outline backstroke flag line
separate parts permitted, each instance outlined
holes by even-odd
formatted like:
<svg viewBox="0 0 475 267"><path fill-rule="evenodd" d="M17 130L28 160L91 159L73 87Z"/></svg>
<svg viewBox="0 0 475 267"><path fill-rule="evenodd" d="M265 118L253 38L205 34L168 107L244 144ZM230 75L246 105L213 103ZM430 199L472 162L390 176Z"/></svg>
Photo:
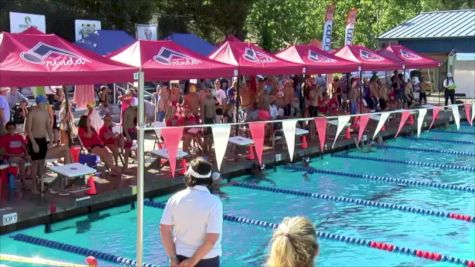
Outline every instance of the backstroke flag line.
<svg viewBox="0 0 475 267"><path fill-rule="evenodd" d="M440 111L441 109L442 108L438 106L434 106L436 107L433 107L432 112L432 120L430 125L429 128L430 129L432 128L434 123L437 119Z"/></svg>
<svg viewBox="0 0 475 267"><path fill-rule="evenodd" d="M336 135L334 139L334 141L332 147L333 148L338 138L338 137L348 122L350 121L351 117L351 116L346 115L344 116L339 116L338 119L338 123Z"/></svg>
<svg viewBox="0 0 475 267"><path fill-rule="evenodd" d="M266 123L264 122L251 122L253 123L249 123L249 127L251 134L253 140L255 145L255 150L260 164L262 165L262 161L263 147L265 135L265 129Z"/></svg>
<svg viewBox="0 0 475 267"><path fill-rule="evenodd" d="M293 161L293 158L295 146L295 133L297 120L286 120L282 121L282 126L287 145L288 150L290 158L290 161Z"/></svg>
<svg viewBox="0 0 475 267"><path fill-rule="evenodd" d="M361 142L361 139L363 135L365 129L370 118L370 115L366 114L359 116L359 120L358 125L359 123L358 138L358 143Z"/></svg>
<svg viewBox="0 0 475 267"><path fill-rule="evenodd" d="M451 105L452 110L455 123L457 127L457 130L460 130L460 116L459 112L458 105Z"/></svg>
<svg viewBox="0 0 475 267"><path fill-rule="evenodd" d="M471 104L469 103L468 103L464 104L464 105L466 117L467 120L470 125L471 126L472 126L471 109Z"/></svg>
<svg viewBox="0 0 475 267"><path fill-rule="evenodd" d="M327 51L331 50L331 43L332 31L333 17L335 9L335 4L332 4L327 7L325 18L322 40L322 50Z"/></svg>
<svg viewBox="0 0 475 267"><path fill-rule="evenodd" d="M417 128L417 137L419 137L421 132L421 130L425 116L427 113L427 109L419 109L418 111Z"/></svg>
<svg viewBox="0 0 475 267"><path fill-rule="evenodd" d="M164 141L165 148L167 149L170 166L171 173L173 178L175 177L176 161L176 156L178 151L178 147L183 135L183 128L177 127L178 128L170 127L171 128L166 127L161 130L161 136L163 137Z"/></svg>
<svg viewBox="0 0 475 267"><path fill-rule="evenodd" d="M373 136L373 140L375 138L380 131L384 125L390 114L390 112L385 112L381 113L381 116Z"/></svg>
<svg viewBox="0 0 475 267"><path fill-rule="evenodd" d="M325 141L326 137L326 127L327 121L326 117L317 117L314 119L316 126L320 144L321 152L325 151L324 150Z"/></svg>
<svg viewBox="0 0 475 267"><path fill-rule="evenodd" d="M351 45L352 43L353 38L355 29L355 26L357 14L357 10L356 8L352 8L348 13L347 18L345 32L345 45Z"/></svg>
<svg viewBox="0 0 475 267"><path fill-rule="evenodd" d="M226 124L219 124L217 125L213 125L212 127L212 131L214 143L215 153L217 164L218 170L220 170L222 162L223 159L226 151L231 128L230 125Z"/></svg>
<svg viewBox="0 0 475 267"><path fill-rule="evenodd" d="M396 135L394 136L397 137L405 124L410 115L410 114L409 110L405 110L402 112L401 119Z"/></svg>

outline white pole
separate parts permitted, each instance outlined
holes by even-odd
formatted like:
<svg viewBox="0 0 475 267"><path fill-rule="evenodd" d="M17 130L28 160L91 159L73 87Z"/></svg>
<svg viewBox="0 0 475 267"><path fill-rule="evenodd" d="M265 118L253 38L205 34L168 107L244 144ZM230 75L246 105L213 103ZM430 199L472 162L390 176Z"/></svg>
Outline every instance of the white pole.
<svg viewBox="0 0 475 267"><path fill-rule="evenodd" d="M138 75L138 99L139 103L138 108L138 124L137 131L138 129L137 143L138 149L137 153L138 157L137 178L137 235L136 254L136 258L137 266L143 266L143 222L144 188L144 129L145 125L144 121L144 74L140 68Z"/></svg>

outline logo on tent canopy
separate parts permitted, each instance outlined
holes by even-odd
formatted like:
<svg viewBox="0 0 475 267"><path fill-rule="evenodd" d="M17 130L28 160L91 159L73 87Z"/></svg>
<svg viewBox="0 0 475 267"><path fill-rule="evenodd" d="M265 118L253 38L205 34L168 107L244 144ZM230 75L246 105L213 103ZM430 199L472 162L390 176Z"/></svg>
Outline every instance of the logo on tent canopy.
<svg viewBox="0 0 475 267"><path fill-rule="evenodd" d="M165 47L162 47L158 53L154 56L154 60L157 62L161 64L168 65L194 65L199 64L202 62L201 61L197 59L179 52L173 50Z"/></svg>
<svg viewBox="0 0 475 267"><path fill-rule="evenodd" d="M418 55L412 52L405 50L401 49L400 52L401 56L406 59L411 60L418 60L422 58Z"/></svg>
<svg viewBox="0 0 475 267"><path fill-rule="evenodd" d="M333 59L320 54L312 50L308 50L308 59L312 61L317 63L324 62L335 62L337 61Z"/></svg>
<svg viewBox="0 0 475 267"><path fill-rule="evenodd" d="M370 61L384 61L384 58L380 56L375 53L368 51L364 50L360 50L360 57L365 60Z"/></svg>
<svg viewBox="0 0 475 267"><path fill-rule="evenodd" d="M273 63L278 61L264 53L257 51L252 48L247 47L245 49L243 57L247 60L256 63L263 63L261 64L269 63Z"/></svg>
<svg viewBox="0 0 475 267"><path fill-rule="evenodd" d="M70 66L81 65L86 64L89 60L81 56L70 51L47 44L39 42L32 48L26 51L20 53L20 57L25 61L35 64L40 64L45 65L52 68L62 66Z"/></svg>

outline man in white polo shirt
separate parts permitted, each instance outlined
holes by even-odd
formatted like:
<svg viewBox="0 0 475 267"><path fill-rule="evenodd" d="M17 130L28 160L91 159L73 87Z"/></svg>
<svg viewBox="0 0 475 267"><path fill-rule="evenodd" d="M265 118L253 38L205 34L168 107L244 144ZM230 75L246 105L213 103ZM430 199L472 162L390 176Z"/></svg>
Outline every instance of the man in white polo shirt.
<svg viewBox="0 0 475 267"><path fill-rule="evenodd" d="M192 161L185 177L185 184L187 188L174 194L168 201L163 213L160 224L160 232L163 245L170 259L170 266L176 266L185 267L189 266L204 267L219 267L221 263L219 259L222 253L221 242L223 215L222 203L218 197L210 193L208 188L213 182L211 177L212 169L212 165L200 156Z"/></svg>

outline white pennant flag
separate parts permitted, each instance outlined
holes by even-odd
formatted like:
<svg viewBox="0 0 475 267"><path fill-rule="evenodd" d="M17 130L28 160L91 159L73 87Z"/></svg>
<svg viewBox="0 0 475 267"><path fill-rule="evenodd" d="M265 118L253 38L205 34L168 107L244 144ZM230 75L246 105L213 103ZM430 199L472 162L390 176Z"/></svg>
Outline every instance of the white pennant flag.
<svg viewBox="0 0 475 267"><path fill-rule="evenodd" d="M472 101L472 105L471 112L472 112L471 116L471 120L473 121L475 117L475 101Z"/></svg>
<svg viewBox="0 0 475 267"><path fill-rule="evenodd" d="M421 132L422 125L426 114L427 114L427 109L418 109L418 113L417 130L417 137L419 137Z"/></svg>
<svg viewBox="0 0 475 267"><path fill-rule="evenodd" d="M460 130L460 117L458 105L451 105L452 110L454 119L457 127L457 130Z"/></svg>
<svg viewBox="0 0 475 267"><path fill-rule="evenodd" d="M293 159L294 152L295 146L295 138L296 124L297 120L286 120L282 121L283 132L286 140L286 141L290 158L291 162Z"/></svg>
<svg viewBox="0 0 475 267"><path fill-rule="evenodd" d="M374 133L373 138L373 140L380 131L384 125L386 121L390 114L390 112L383 112L382 114L381 112L380 120L379 118L378 124Z"/></svg>
<svg viewBox="0 0 475 267"><path fill-rule="evenodd" d="M334 139L334 141L332 147L333 148L338 138L338 137L348 122L350 121L351 117L351 116L346 115L344 116L339 116L338 119L338 123L336 135Z"/></svg>
<svg viewBox="0 0 475 267"><path fill-rule="evenodd" d="M231 129L229 124L217 124L212 126L212 133L213 135L215 152L218 169L219 171L221 166L226 150Z"/></svg>

